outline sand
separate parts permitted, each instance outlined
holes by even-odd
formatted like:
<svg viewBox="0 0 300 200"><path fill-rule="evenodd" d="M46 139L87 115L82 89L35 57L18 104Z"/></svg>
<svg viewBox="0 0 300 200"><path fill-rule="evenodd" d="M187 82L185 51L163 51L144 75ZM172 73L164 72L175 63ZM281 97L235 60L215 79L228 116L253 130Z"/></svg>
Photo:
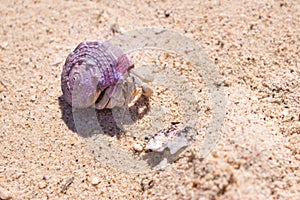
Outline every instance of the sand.
<svg viewBox="0 0 300 200"><path fill-rule="evenodd" d="M177 2L167 1L61 1L27 0L21 1L5 0L0 3L0 152L0 199L269 199L300 199L300 193L300 111L300 41L300 5L298 1L210 1L206 2L192 1ZM144 51L130 54L138 67L159 66L156 77L165 73L165 79L169 85L162 86L151 83L156 93L147 101L142 101L139 107L150 110L127 125L128 133L107 125L104 134L81 135L76 128L71 107L61 99L60 77L65 58L81 41L94 40L105 41L122 33L144 27L163 27L177 32L193 40L200 45L214 64L222 79L226 102L226 113L216 146L208 156L201 158L199 154L205 138L208 125L212 116L209 93L202 76L195 71L195 67L178 55L162 52ZM198 132L195 142L183 151L164 168L160 170L153 169L159 164L153 159L154 153L144 152L142 148L145 144L144 137L174 121L182 120L186 110L201 120L194 127ZM187 97L176 93L181 80L174 78L184 76L191 85L182 84L182 90L194 90L195 104L181 104L177 97ZM108 110L97 113L106 122L112 118ZM155 115L157 109L165 109L165 115Z"/></svg>

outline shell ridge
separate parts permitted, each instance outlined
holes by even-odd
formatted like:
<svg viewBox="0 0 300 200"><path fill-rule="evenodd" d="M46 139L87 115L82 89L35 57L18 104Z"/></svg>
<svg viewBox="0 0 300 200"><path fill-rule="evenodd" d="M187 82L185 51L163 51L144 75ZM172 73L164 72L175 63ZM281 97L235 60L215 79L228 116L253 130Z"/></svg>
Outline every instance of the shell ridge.
<svg viewBox="0 0 300 200"><path fill-rule="evenodd" d="M130 58L118 47L114 46L108 42L88 41L80 43L68 56L63 67L61 82L64 98L69 102L67 103L72 104L73 83L73 74L78 73L83 77L83 81L79 88L77 96L79 104L75 106L84 107L90 105L94 98L98 99L103 95L113 95L105 92L107 88L115 88L117 83L125 80L128 76L128 70L133 64ZM109 101L104 106L109 106L110 96L108 96ZM94 91L95 87L100 93ZM96 86L94 84L96 80Z"/></svg>

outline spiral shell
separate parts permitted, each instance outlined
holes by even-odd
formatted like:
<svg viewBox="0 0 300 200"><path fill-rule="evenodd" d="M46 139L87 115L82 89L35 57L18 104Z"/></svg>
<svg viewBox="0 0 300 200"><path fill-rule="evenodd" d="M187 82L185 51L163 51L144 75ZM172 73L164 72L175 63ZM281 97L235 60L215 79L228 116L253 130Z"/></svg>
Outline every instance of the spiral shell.
<svg viewBox="0 0 300 200"><path fill-rule="evenodd" d="M114 87L118 82L126 79L128 75L128 71L133 65L131 59L120 49L107 42L100 43L102 42L94 41L96 42L83 42L78 45L73 52L69 54L63 67L63 70L61 76L61 86L63 94L63 98L71 105L80 108L85 108L94 104L105 90L110 87Z"/></svg>

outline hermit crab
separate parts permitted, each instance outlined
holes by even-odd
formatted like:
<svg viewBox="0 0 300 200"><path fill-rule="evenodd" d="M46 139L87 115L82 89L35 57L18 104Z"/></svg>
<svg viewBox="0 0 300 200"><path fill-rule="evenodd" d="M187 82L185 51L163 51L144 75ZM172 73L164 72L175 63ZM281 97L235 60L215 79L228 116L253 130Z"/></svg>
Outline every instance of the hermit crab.
<svg viewBox="0 0 300 200"><path fill-rule="evenodd" d="M61 86L64 100L75 108L85 108L93 106L97 109L111 108L116 107L121 107L125 106L138 97L142 95L151 96L152 90L146 83L152 80L150 76L148 77L136 71L130 57L119 48L107 42L102 42L94 41L92 42L82 42L77 46L73 52L69 54L63 67L63 70L61 76Z"/></svg>

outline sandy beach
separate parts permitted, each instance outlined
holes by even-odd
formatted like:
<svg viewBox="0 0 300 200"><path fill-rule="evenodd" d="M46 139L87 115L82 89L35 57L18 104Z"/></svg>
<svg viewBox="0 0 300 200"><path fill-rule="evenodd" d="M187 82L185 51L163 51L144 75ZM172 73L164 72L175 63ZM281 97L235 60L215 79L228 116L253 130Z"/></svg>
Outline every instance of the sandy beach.
<svg viewBox="0 0 300 200"><path fill-rule="evenodd" d="M85 1L31 0L16 1L1 0L0 5L0 187L0 199L185 199L292 199L300 199L300 10L300 1L192 1L136 1L122 0L118 1L98 0ZM116 114L110 110L97 111L95 116L102 129L101 133L82 133L78 127L90 122L86 118L87 112L77 113L62 99L61 72L67 56L81 41L106 41L128 32L147 27L157 27L176 32L200 45L203 53L213 64L213 70L219 74L224 95L224 116L215 144L208 155L201 157L200 152L208 135L208 128L213 117L210 89L200 69L181 55L161 51L143 50L129 53L137 68L153 72L154 80L150 85L154 90L154 95L147 99L143 98L130 110L132 118L124 127L125 131L114 121ZM193 144L174 155L145 151L145 138L175 122L191 126L194 136Z"/></svg>

